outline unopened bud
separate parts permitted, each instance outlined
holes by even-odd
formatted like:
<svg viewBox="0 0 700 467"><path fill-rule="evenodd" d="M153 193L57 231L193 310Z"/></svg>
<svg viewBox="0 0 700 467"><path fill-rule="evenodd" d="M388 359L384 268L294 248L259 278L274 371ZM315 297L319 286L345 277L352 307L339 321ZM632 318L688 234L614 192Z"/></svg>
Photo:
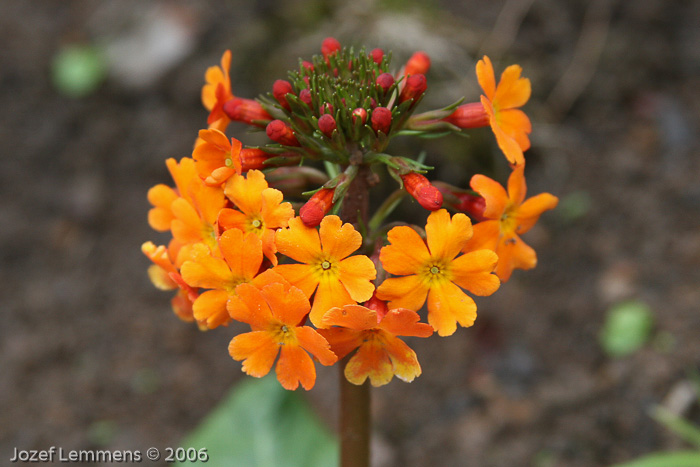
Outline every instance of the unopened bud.
<svg viewBox="0 0 700 467"><path fill-rule="evenodd" d="M330 138L337 127L336 122L333 116L329 114L324 114L319 118L318 123L319 130L325 135Z"/></svg>
<svg viewBox="0 0 700 467"><path fill-rule="evenodd" d="M352 115L353 125L359 117L360 120L362 125L366 122L367 118L367 111L363 108L357 108L353 110Z"/></svg>
<svg viewBox="0 0 700 467"><path fill-rule="evenodd" d="M444 121L463 129L484 127L489 126L489 118L482 104L479 102L477 103L470 103L461 105L450 115L442 119Z"/></svg>
<svg viewBox="0 0 700 467"><path fill-rule="evenodd" d="M371 120L372 128L377 132L381 131L385 134L389 133L391 126L392 118L392 114L390 110L384 107L377 107L372 111Z"/></svg>
<svg viewBox="0 0 700 467"><path fill-rule="evenodd" d="M415 74L408 77L405 82L405 85L399 97L399 102L401 103L411 99L415 101L427 90L427 82L425 76L422 74Z"/></svg>
<svg viewBox="0 0 700 467"><path fill-rule="evenodd" d="M263 150L255 148L243 148L240 153L241 167L241 171L244 173L250 170L260 170L267 167L264 162L276 155L274 155L263 151Z"/></svg>
<svg viewBox="0 0 700 467"><path fill-rule="evenodd" d="M279 102L281 106L290 111L290 107L285 96L289 93L293 93L293 89L291 83L285 80L276 80L273 85L272 92L275 99Z"/></svg>
<svg viewBox="0 0 700 467"><path fill-rule="evenodd" d="M333 197L336 189L322 188L314 194L300 209L300 217L303 223L308 227L315 227L320 224L323 218L330 210L333 206Z"/></svg>
<svg viewBox="0 0 700 467"><path fill-rule="evenodd" d="M223 107L223 112L232 120L264 128L272 118L264 109L260 103L251 99L235 98L226 102Z"/></svg>
<svg viewBox="0 0 700 467"><path fill-rule="evenodd" d="M384 56L384 51L380 48L376 48L371 51L371 56L373 60L376 64L381 64L382 61Z"/></svg>
<svg viewBox="0 0 700 467"><path fill-rule="evenodd" d="M414 53L408 61L405 68L404 74L407 76L417 74L426 74L430 68L431 62L429 57L424 51L419 51Z"/></svg>
<svg viewBox="0 0 700 467"><path fill-rule="evenodd" d="M381 87L385 94L391 86L395 83L394 76L389 73L383 73L378 76L376 80L376 84Z"/></svg>
<svg viewBox="0 0 700 467"><path fill-rule="evenodd" d="M333 106L329 103L325 103L320 107L319 111L320 115L329 114L333 114L334 110Z"/></svg>
<svg viewBox="0 0 700 467"><path fill-rule="evenodd" d="M303 61L302 64L302 65L307 71L308 72L313 72L314 68L313 64L311 62L307 61Z"/></svg>
<svg viewBox="0 0 700 467"><path fill-rule="evenodd" d="M309 89L302 89L299 93L299 99L303 102L308 106L311 107L312 105L312 99L311 94Z"/></svg>
<svg viewBox="0 0 700 467"><path fill-rule="evenodd" d="M327 58L330 54L337 53L341 49L341 45L339 41L333 37L329 37L324 39L322 43L321 51L323 56Z"/></svg>
<svg viewBox="0 0 700 467"><path fill-rule="evenodd" d="M280 144L287 146L300 146L300 145L294 134L293 130L281 120L273 120L267 125L266 130L267 136L272 140Z"/></svg>
<svg viewBox="0 0 700 467"><path fill-rule="evenodd" d="M486 220L484 213L486 206L486 202L483 197L464 192L466 193L452 193L459 199L459 203L454 206L455 209L466 213L476 221L481 221Z"/></svg>
<svg viewBox="0 0 700 467"><path fill-rule="evenodd" d="M430 182L426 177L418 173L412 172L401 176L405 189L422 207L430 211L434 211L438 209L442 206L443 198L442 193L434 186Z"/></svg>

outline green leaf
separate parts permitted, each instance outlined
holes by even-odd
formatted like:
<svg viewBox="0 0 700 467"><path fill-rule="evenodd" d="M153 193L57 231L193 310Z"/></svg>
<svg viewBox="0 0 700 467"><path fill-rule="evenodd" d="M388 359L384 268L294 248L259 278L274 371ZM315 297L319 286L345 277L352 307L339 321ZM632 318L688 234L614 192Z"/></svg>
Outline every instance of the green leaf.
<svg viewBox="0 0 700 467"><path fill-rule="evenodd" d="M652 410L651 416L657 421L680 437L693 444L700 449L700 428L662 407L658 406Z"/></svg>
<svg viewBox="0 0 700 467"><path fill-rule="evenodd" d="M300 393L284 390L273 375L260 379L250 379L233 388L230 393L180 445L184 448L206 449L209 459L205 466L210 467L238 465L244 466L274 467L283 465L289 467L325 467L338 464L338 447L334 438L311 411Z"/></svg>
<svg viewBox="0 0 700 467"><path fill-rule="evenodd" d="M645 303L637 301L627 301L615 305L608 312L605 324L600 335L601 346L610 356L619 357L628 355L636 351L648 341L653 324L653 315L649 307Z"/></svg>
<svg viewBox="0 0 700 467"><path fill-rule="evenodd" d="M636 460L621 464L617 464L613 467L696 467L700 466L700 452L694 451L681 451L677 452L664 452L656 453L640 458Z"/></svg>
<svg viewBox="0 0 700 467"><path fill-rule="evenodd" d="M53 84L61 94L75 98L84 97L95 91L104 79L106 75L106 61L98 49L88 45L71 45L61 49L54 58L51 71Z"/></svg>

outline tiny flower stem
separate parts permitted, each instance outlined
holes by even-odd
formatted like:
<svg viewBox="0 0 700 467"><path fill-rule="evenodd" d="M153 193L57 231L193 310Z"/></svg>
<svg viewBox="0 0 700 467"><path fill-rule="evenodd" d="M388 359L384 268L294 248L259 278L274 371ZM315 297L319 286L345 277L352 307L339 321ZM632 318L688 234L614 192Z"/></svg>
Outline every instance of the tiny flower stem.
<svg viewBox="0 0 700 467"><path fill-rule="evenodd" d="M330 179L332 179L338 176L340 172L340 171L337 164L331 162L326 160L324 160L324 166L328 175Z"/></svg>
<svg viewBox="0 0 700 467"><path fill-rule="evenodd" d="M404 189L398 189L393 192L382 204L377 210L368 223L368 227L370 234L373 234L381 225L386 218L396 208L407 193Z"/></svg>

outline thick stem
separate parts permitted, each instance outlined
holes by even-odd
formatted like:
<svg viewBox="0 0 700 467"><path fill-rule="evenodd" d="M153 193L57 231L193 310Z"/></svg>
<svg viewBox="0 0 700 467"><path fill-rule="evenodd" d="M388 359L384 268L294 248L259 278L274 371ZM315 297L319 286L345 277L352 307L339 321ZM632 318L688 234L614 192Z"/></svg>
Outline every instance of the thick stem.
<svg viewBox="0 0 700 467"><path fill-rule="evenodd" d="M370 387L368 382L358 386L351 383L345 378L344 371L348 360L347 356L339 366L340 392L340 413L341 467L368 467L370 456L370 428L371 424L370 403ZM360 220L367 226L369 201L370 171L368 166L360 165L358 173L348 189L344 199L340 218L345 222L349 222L357 226Z"/></svg>

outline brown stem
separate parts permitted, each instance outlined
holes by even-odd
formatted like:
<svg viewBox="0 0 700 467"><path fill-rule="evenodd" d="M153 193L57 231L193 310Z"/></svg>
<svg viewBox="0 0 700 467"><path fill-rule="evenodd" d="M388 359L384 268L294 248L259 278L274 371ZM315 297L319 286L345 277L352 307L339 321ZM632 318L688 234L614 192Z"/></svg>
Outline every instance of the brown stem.
<svg viewBox="0 0 700 467"><path fill-rule="evenodd" d="M370 432L371 419L370 408L370 387L368 382L358 386L347 381L344 374L345 367L348 361L347 356L339 366L340 392L340 411L341 467L368 467L370 456ZM360 219L367 226L368 215L370 178L371 172L367 166L360 165L358 173L345 195L341 212L341 219L345 222L349 222L357 226Z"/></svg>

